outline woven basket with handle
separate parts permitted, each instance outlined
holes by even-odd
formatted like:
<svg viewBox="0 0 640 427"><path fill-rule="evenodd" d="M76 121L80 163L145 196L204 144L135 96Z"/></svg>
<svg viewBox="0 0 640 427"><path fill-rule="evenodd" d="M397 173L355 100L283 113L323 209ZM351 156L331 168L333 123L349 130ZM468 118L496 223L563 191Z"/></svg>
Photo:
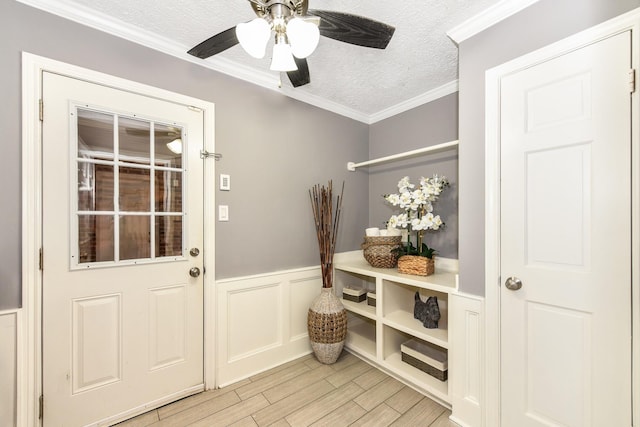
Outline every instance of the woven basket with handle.
<svg viewBox="0 0 640 427"><path fill-rule="evenodd" d="M398 254L393 251L401 246L401 236L365 236L365 240L361 246L364 257L371 266L378 268L393 268L397 266Z"/></svg>
<svg viewBox="0 0 640 427"><path fill-rule="evenodd" d="M398 260L398 272L408 274L426 276L434 274L434 260L429 258L413 255L403 255Z"/></svg>

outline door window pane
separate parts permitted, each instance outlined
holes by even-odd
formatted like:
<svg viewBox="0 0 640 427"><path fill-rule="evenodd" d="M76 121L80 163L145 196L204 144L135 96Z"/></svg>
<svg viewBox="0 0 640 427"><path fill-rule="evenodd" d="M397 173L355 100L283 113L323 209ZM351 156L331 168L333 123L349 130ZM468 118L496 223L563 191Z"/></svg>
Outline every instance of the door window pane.
<svg viewBox="0 0 640 427"><path fill-rule="evenodd" d="M120 260L128 260L146 258L151 258L150 247L150 216L135 216L125 215L120 217L119 232L120 243L119 246L120 256Z"/></svg>
<svg viewBox="0 0 640 427"><path fill-rule="evenodd" d="M178 127L169 126L161 124L155 124L154 139L155 161L157 166L176 168L181 168L182 166L183 141L182 136L182 128Z"/></svg>
<svg viewBox="0 0 640 427"><path fill-rule="evenodd" d="M156 257L177 256L182 256L182 216L157 216L155 222L155 246Z"/></svg>
<svg viewBox="0 0 640 427"><path fill-rule="evenodd" d="M78 133L78 158L91 159L109 160L113 159L114 145L114 115L106 113L81 109L77 109Z"/></svg>
<svg viewBox="0 0 640 427"><path fill-rule="evenodd" d="M156 212L182 212L182 172L166 171L155 171L155 208Z"/></svg>
<svg viewBox="0 0 640 427"><path fill-rule="evenodd" d="M113 185L114 181L113 176L113 166L109 165L96 164L87 162L78 162L78 211L113 211Z"/></svg>
<svg viewBox="0 0 640 427"><path fill-rule="evenodd" d="M78 215L78 227L79 263L101 262L114 260L114 220L112 215Z"/></svg>
<svg viewBox="0 0 640 427"><path fill-rule="evenodd" d="M120 116L118 125L119 131L119 158L122 162L141 164L150 164L150 132L151 126L150 122Z"/></svg>
<svg viewBox="0 0 640 427"><path fill-rule="evenodd" d="M125 212L150 212L150 170L144 169L120 166L119 171L119 210Z"/></svg>

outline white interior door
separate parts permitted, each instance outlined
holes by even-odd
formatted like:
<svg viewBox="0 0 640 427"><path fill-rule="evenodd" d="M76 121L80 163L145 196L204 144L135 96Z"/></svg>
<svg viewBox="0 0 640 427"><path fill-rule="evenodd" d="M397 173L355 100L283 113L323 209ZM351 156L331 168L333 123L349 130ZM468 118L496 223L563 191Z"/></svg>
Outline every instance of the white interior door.
<svg viewBox="0 0 640 427"><path fill-rule="evenodd" d="M503 78L501 84L501 342L501 410L503 426L631 426L631 106L628 79L631 54L631 34L625 32ZM514 278L507 289L506 281L511 277L519 279L522 287Z"/></svg>
<svg viewBox="0 0 640 427"><path fill-rule="evenodd" d="M194 269L203 270L202 254L190 249L202 249L203 223L203 161L198 157L203 144L203 112L178 104L46 72L43 76L43 253L43 370L44 426L77 426L116 421L203 389L203 277Z"/></svg>

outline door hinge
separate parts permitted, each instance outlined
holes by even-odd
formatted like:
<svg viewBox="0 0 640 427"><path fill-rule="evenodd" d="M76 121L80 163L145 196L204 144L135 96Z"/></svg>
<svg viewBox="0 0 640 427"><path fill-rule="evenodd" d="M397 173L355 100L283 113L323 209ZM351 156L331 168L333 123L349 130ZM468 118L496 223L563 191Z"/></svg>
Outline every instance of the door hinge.
<svg viewBox="0 0 640 427"><path fill-rule="evenodd" d="M632 68L629 72L628 78L629 86L630 93L634 93L636 89L636 70Z"/></svg>
<svg viewBox="0 0 640 427"><path fill-rule="evenodd" d="M43 122L43 100L41 99L39 99L39 107L38 105L39 111L39 121Z"/></svg>
<svg viewBox="0 0 640 427"><path fill-rule="evenodd" d="M39 270L43 270L43 250L41 247L39 250Z"/></svg>
<svg viewBox="0 0 640 427"><path fill-rule="evenodd" d="M39 414L38 418L41 419L43 418L44 403L44 399L43 395L40 395L39 400Z"/></svg>

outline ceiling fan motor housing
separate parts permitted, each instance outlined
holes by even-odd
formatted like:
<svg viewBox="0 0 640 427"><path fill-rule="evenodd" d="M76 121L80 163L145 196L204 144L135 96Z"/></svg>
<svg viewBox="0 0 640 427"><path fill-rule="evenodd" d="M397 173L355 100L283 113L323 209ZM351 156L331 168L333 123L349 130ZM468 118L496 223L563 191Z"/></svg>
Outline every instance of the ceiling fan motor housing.
<svg viewBox="0 0 640 427"><path fill-rule="evenodd" d="M281 19L287 21L295 16L302 16L306 15L308 7L308 0L270 0L263 3L251 2L252 7L257 16L270 22Z"/></svg>

